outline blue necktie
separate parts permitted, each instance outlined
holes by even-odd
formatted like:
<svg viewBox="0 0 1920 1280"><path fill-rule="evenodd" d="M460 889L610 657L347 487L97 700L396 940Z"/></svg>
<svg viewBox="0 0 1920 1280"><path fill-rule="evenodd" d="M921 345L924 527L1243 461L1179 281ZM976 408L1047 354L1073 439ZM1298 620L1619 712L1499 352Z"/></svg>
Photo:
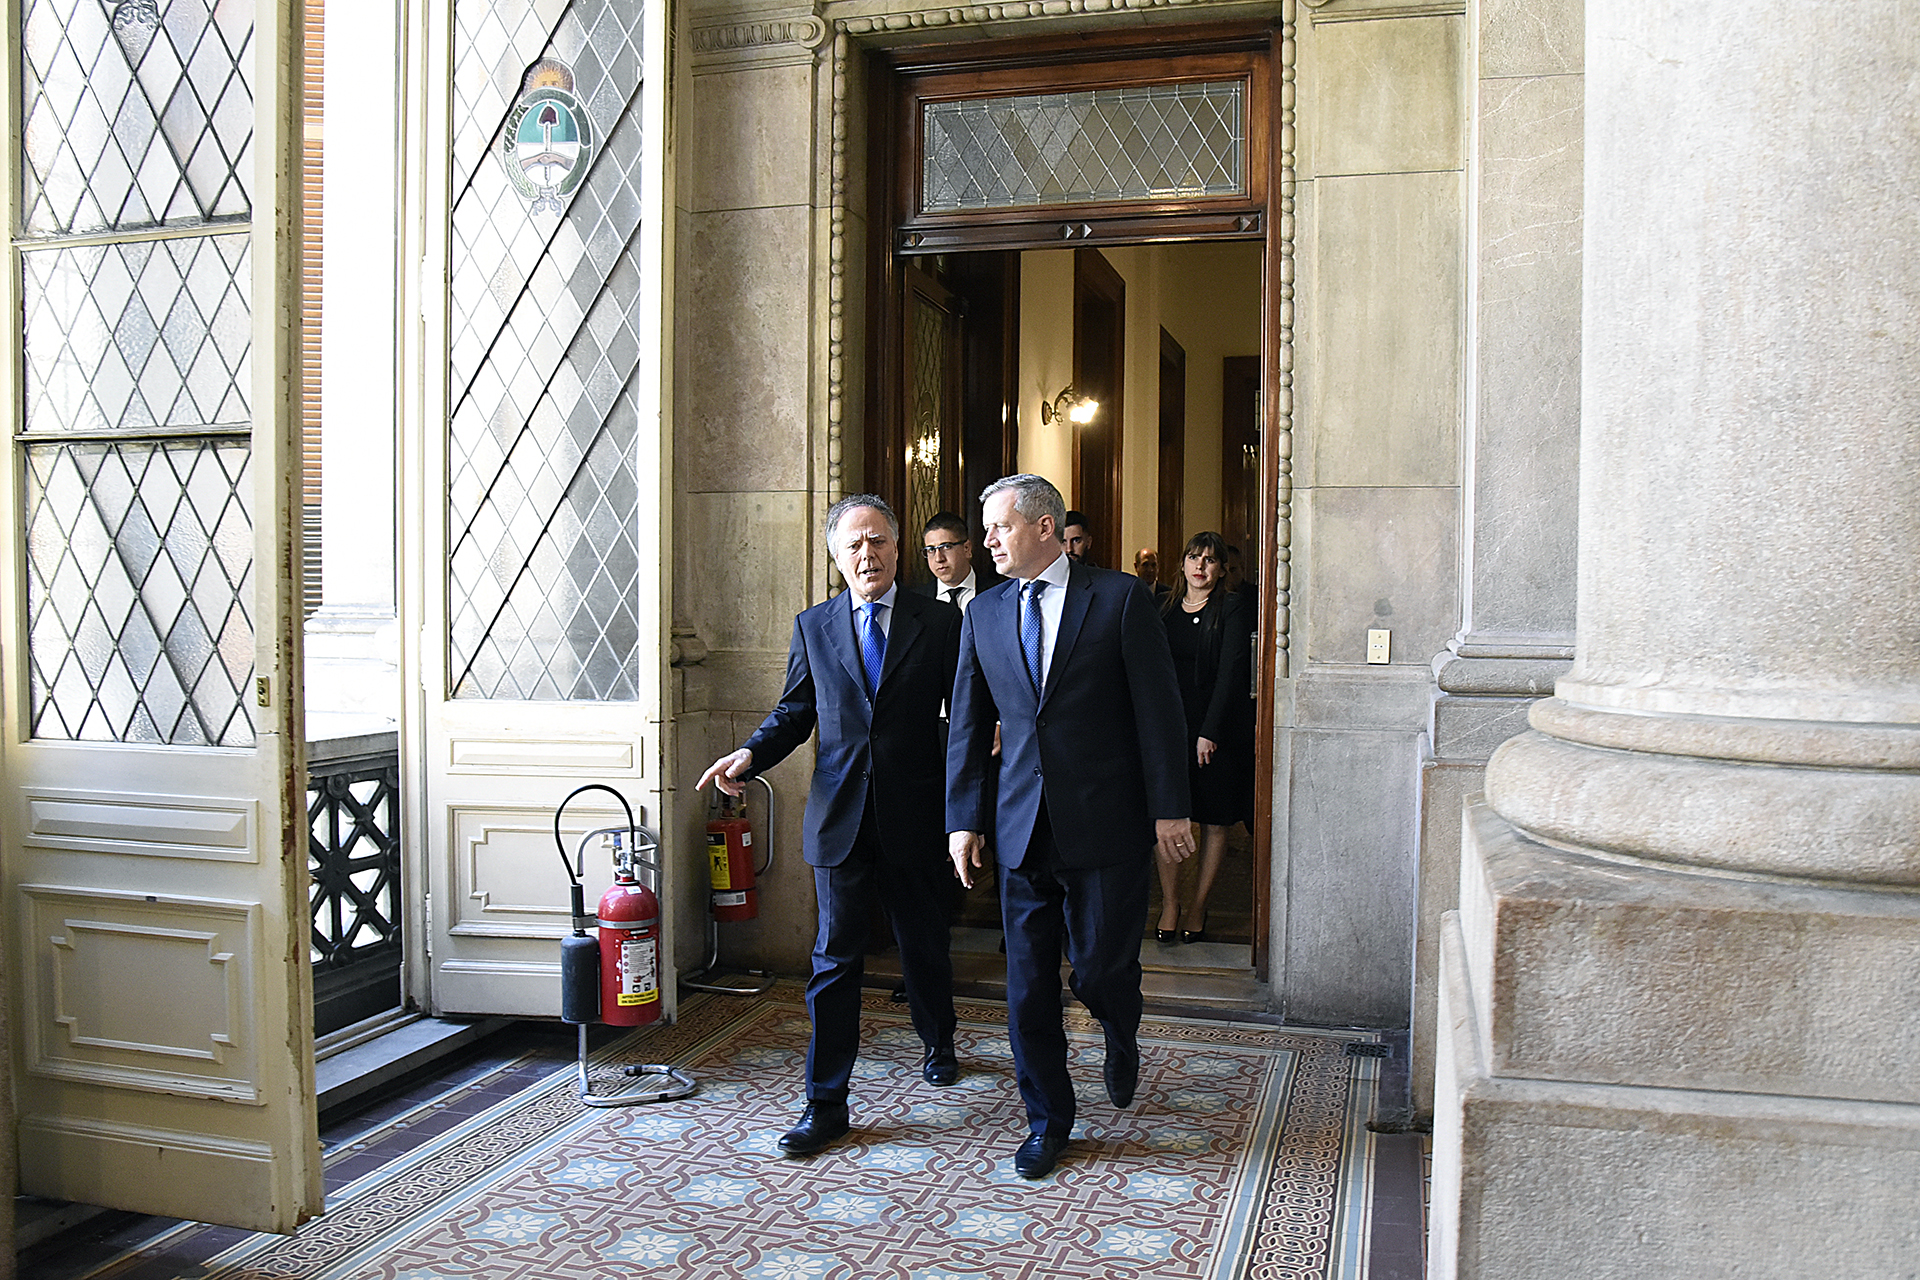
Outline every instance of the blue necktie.
<svg viewBox="0 0 1920 1280"><path fill-rule="evenodd" d="M870 697L876 693L881 679L887 638L879 625L879 611L883 606L876 601L863 604L864 618L861 640L862 654Z"/></svg>
<svg viewBox="0 0 1920 1280"><path fill-rule="evenodd" d="M1041 695L1043 684L1042 659L1042 623L1039 601L1040 595L1048 585L1044 580L1034 579L1024 589L1025 605L1021 623L1021 644L1028 671L1036 696Z"/></svg>

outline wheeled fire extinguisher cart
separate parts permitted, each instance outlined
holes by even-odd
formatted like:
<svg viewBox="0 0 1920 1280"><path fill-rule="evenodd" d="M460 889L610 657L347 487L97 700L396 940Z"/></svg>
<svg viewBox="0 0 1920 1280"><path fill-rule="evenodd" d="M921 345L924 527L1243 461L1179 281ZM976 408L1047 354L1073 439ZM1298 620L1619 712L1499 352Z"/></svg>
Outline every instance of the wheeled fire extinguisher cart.
<svg viewBox="0 0 1920 1280"><path fill-rule="evenodd" d="M596 1022L627 1028L655 1023L662 1015L660 980L661 913L657 890L641 880L640 868L650 871L657 886L660 866L646 854L658 855L658 835L634 823L632 809L621 792L602 784L586 784L570 793L554 813L554 839L571 886L572 933L561 941L561 1020L578 1026L579 1096L589 1106L603 1107L679 1099L694 1092L698 1084L692 1076L667 1064L636 1064L624 1068L624 1075L652 1081L612 1095L595 1092L589 1072L587 1025ZM606 792L619 801L627 825L589 831L580 841L570 863L561 833L562 814L575 797L590 791ZM594 916L586 915L582 878L587 846L601 840L612 855L615 879L602 896Z"/></svg>
<svg viewBox="0 0 1920 1280"><path fill-rule="evenodd" d="M770 990L775 980L766 970L744 970L745 984L719 980L719 923L757 918L758 912L758 880L773 865L774 790L763 776L754 778L766 791L765 860L757 865L752 827L745 814L744 799L737 801L715 787L706 833L711 906L707 918L707 953L701 969L680 981L688 989L744 996L758 995Z"/></svg>

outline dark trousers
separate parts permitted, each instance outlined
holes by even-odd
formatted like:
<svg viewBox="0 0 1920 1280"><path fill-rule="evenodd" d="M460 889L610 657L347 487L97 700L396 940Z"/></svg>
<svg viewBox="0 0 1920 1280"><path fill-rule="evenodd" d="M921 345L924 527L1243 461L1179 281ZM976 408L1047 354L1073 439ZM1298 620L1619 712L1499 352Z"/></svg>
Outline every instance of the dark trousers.
<svg viewBox="0 0 1920 1280"><path fill-rule="evenodd" d="M1103 1025L1109 1037L1130 1044L1136 1039L1142 1011L1140 944L1149 895L1150 857L1098 868L1061 867L1044 807L1030 845L1019 867L1000 866L1001 901L1007 948L1009 1027L1018 1084L1032 1133L1069 1137L1075 1118L1075 1097L1068 1069L1059 972L1063 944L1072 969L1071 991Z"/></svg>
<svg viewBox="0 0 1920 1280"><path fill-rule="evenodd" d="M955 1028L949 936L952 897L950 861L940 856L908 862L882 854L870 810L848 856L839 866L814 868L819 923L806 999L812 1024L806 1067L806 1088L809 1101L845 1102L858 1049L860 996L872 900L877 895L893 924L913 1027L928 1048L951 1041Z"/></svg>

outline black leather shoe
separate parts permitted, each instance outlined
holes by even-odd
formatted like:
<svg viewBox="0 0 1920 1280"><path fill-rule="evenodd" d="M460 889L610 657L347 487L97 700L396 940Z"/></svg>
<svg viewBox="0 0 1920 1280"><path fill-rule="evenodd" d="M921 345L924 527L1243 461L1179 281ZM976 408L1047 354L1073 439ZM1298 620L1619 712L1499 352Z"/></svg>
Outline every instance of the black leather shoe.
<svg viewBox="0 0 1920 1280"><path fill-rule="evenodd" d="M1206 917L1203 913L1200 929L1194 930L1181 930L1179 940L1183 943L1199 943L1206 941Z"/></svg>
<svg viewBox="0 0 1920 1280"><path fill-rule="evenodd" d="M825 1148L849 1132L849 1112L846 1104L821 1101L809 1101L798 1124L782 1136L778 1144L783 1154L791 1156L810 1155Z"/></svg>
<svg viewBox="0 0 1920 1280"><path fill-rule="evenodd" d="M1135 1096L1139 1066L1139 1053L1137 1039L1130 1037L1123 1044L1112 1032L1106 1034L1106 1051L1103 1066L1103 1079L1108 1097L1113 1106L1123 1109L1130 1106Z"/></svg>
<svg viewBox="0 0 1920 1280"><path fill-rule="evenodd" d="M1155 928L1155 935L1157 942L1167 945L1176 944L1181 941L1180 934L1175 930Z"/></svg>
<svg viewBox="0 0 1920 1280"><path fill-rule="evenodd" d="M922 1076L927 1083L938 1086L949 1086L956 1083L959 1075L959 1066L955 1049L951 1041L927 1050L922 1063Z"/></svg>
<svg viewBox="0 0 1920 1280"><path fill-rule="evenodd" d="M1043 1133L1031 1135L1015 1152L1013 1160L1015 1171L1020 1177L1031 1180L1043 1177L1053 1169L1068 1140L1065 1136L1055 1136Z"/></svg>

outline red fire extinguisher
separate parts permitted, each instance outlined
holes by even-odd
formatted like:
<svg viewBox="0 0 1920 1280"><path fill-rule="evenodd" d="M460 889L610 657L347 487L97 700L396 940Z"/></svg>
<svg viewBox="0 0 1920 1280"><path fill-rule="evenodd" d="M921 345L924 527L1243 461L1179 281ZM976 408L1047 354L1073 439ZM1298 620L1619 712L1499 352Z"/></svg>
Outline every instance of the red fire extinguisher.
<svg viewBox="0 0 1920 1280"><path fill-rule="evenodd" d="M636 865L644 860L637 845L640 832L621 793L597 783L577 788L554 814L554 836L571 883L573 931L562 940L561 979L561 1016L564 1021L583 1025L597 1021L618 1026L641 1026L657 1021L662 1015L660 984L660 910L657 895L637 878ZM561 813L574 797L589 789L607 791L619 800L628 817L626 828L609 828L603 832L614 863L615 877L590 918L585 913L581 870L584 863L584 843L579 855L581 869L569 863L560 830ZM597 935L589 936L588 926L597 926Z"/></svg>
<svg viewBox="0 0 1920 1280"><path fill-rule="evenodd" d="M718 814L709 820L706 829L710 879L710 908L713 919L720 922L733 922L754 919L759 914L752 830L744 812L744 805L736 812L736 798L720 792Z"/></svg>
<svg viewBox="0 0 1920 1280"><path fill-rule="evenodd" d="M660 915L658 899L649 888L635 879L631 862L621 856L620 832L612 833L617 876L599 902L596 915L599 936L601 1008L601 1021L614 1026L641 1026L657 1021L661 1015L659 973Z"/></svg>

